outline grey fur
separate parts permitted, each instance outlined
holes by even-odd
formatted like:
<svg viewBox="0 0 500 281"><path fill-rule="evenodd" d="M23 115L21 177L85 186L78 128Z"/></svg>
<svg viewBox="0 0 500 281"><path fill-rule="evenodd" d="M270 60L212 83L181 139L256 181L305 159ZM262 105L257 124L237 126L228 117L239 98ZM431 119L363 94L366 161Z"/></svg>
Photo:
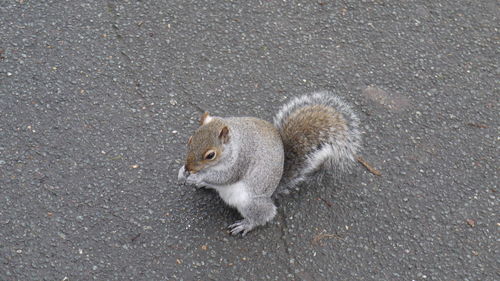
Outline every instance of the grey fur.
<svg viewBox="0 0 500 281"><path fill-rule="evenodd" d="M215 189L224 201L237 209L244 219L230 226L232 234L242 233L244 235L255 227L265 224L276 216L276 208L271 198L281 178L283 169L284 155L281 138L277 130L268 122L255 118L226 118L212 117L223 122L229 127L230 141L223 146L223 156L217 164L199 171L196 175L187 173L183 165L179 171L179 180L184 180L189 183ZM238 194L232 194L233 190L237 190Z"/></svg>
<svg viewBox="0 0 500 281"><path fill-rule="evenodd" d="M276 115L273 122L284 138L283 130L291 115L300 108L313 105L322 105L333 108L336 111L341 114L346 123L347 130L343 132L333 132L324 127L320 146L304 156L291 155L290 151L285 151L285 160L283 177L278 188L278 192L286 193L309 176L322 168L339 172L344 172L350 168L355 161L354 157L360 148L361 144L361 135L358 128L359 124L359 119L350 106L337 96L330 92L323 91L295 98L283 106Z"/></svg>
<svg viewBox="0 0 500 281"><path fill-rule="evenodd" d="M189 153L194 155L192 150L201 150L214 145L222 149L222 156L216 162L207 164L197 172L189 173L184 165L180 168L178 178L189 183L215 189L227 204L236 208L244 219L229 226L233 235L240 233L245 234L257 226L265 224L276 216L276 208L272 200L275 191L284 192L295 186L316 171L323 168L342 171L347 170L354 161L354 157L360 146L361 138L358 129L359 120L350 107L339 98L328 92L320 92L293 99L282 107L274 119L275 126L261 119L245 117L222 118L218 117L208 117L207 121L195 132ZM297 124L292 132L306 137L299 146L301 151L284 151L283 141L294 144L297 135L286 135L283 128L288 124ZM319 127L308 127L307 116L299 109L315 105L324 106L322 111L316 111L316 107L305 114L316 113L320 117L316 123ZM216 129L225 126L229 128L229 141L225 143L216 142L219 133ZM305 129L313 128L313 135L307 135L308 130L300 131L302 123ZM323 118L330 127L323 126ZM286 123L293 119L294 123Z"/></svg>

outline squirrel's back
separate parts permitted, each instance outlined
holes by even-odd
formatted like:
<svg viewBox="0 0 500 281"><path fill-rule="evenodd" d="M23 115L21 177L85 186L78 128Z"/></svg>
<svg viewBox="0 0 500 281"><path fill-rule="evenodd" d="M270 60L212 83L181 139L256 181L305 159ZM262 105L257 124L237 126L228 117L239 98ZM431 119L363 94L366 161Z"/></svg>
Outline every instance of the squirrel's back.
<svg viewBox="0 0 500 281"><path fill-rule="evenodd" d="M285 160L283 177L279 189L289 189L302 181L309 175L323 168L329 170L346 171L354 162L355 156L360 146L361 138L358 126L360 121L349 105L330 92L319 92L310 95L306 95L293 99L282 107L274 119L274 123L280 133L283 142L285 153Z"/></svg>

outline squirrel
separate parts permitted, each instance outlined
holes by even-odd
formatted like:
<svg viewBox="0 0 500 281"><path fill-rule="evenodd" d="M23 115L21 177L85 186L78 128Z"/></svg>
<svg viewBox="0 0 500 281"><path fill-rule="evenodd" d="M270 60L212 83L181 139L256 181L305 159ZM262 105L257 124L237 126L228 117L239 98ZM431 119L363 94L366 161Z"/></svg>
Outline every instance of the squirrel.
<svg viewBox="0 0 500 281"><path fill-rule="evenodd" d="M319 92L295 98L283 105L274 118L274 125L261 119L250 117L232 117L226 118L211 116L205 111L200 120L200 126L188 140L185 164L180 167L178 174L178 181L216 190L225 203L237 209L243 218L228 227L233 235L241 233L243 236L256 227L264 225L275 217L277 211L272 198L275 193L287 193L293 188L320 170L344 172L350 168L361 145L361 135L358 128L359 119L350 106L331 92Z"/></svg>

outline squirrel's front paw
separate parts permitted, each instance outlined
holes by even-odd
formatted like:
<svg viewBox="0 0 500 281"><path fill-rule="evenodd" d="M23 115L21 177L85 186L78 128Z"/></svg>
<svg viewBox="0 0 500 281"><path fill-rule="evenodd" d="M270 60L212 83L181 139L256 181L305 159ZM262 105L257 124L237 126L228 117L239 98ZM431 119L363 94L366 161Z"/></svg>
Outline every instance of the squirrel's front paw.
<svg viewBox="0 0 500 281"><path fill-rule="evenodd" d="M199 174L192 174L192 173L188 175L186 179L186 183L194 185L197 187L204 187L205 185L202 178Z"/></svg>
<svg viewBox="0 0 500 281"><path fill-rule="evenodd" d="M183 164L179 170L178 175L178 181L184 183L186 182L186 178L189 176L189 172L187 171L186 170L184 165Z"/></svg>
<svg viewBox="0 0 500 281"><path fill-rule="evenodd" d="M234 235L239 234L237 233L242 233L242 236L244 236L255 227L255 225L251 223L248 219L244 219L239 221L229 226L231 234Z"/></svg>

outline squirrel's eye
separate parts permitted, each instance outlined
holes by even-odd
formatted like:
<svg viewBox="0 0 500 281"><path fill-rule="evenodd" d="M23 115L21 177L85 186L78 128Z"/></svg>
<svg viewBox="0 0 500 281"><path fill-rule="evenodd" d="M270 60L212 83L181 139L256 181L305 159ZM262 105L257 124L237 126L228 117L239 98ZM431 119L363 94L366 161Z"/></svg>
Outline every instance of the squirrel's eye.
<svg viewBox="0 0 500 281"><path fill-rule="evenodd" d="M213 160L215 157L216 153L213 151L210 152L205 155L205 159L209 160Z"/></svg>

